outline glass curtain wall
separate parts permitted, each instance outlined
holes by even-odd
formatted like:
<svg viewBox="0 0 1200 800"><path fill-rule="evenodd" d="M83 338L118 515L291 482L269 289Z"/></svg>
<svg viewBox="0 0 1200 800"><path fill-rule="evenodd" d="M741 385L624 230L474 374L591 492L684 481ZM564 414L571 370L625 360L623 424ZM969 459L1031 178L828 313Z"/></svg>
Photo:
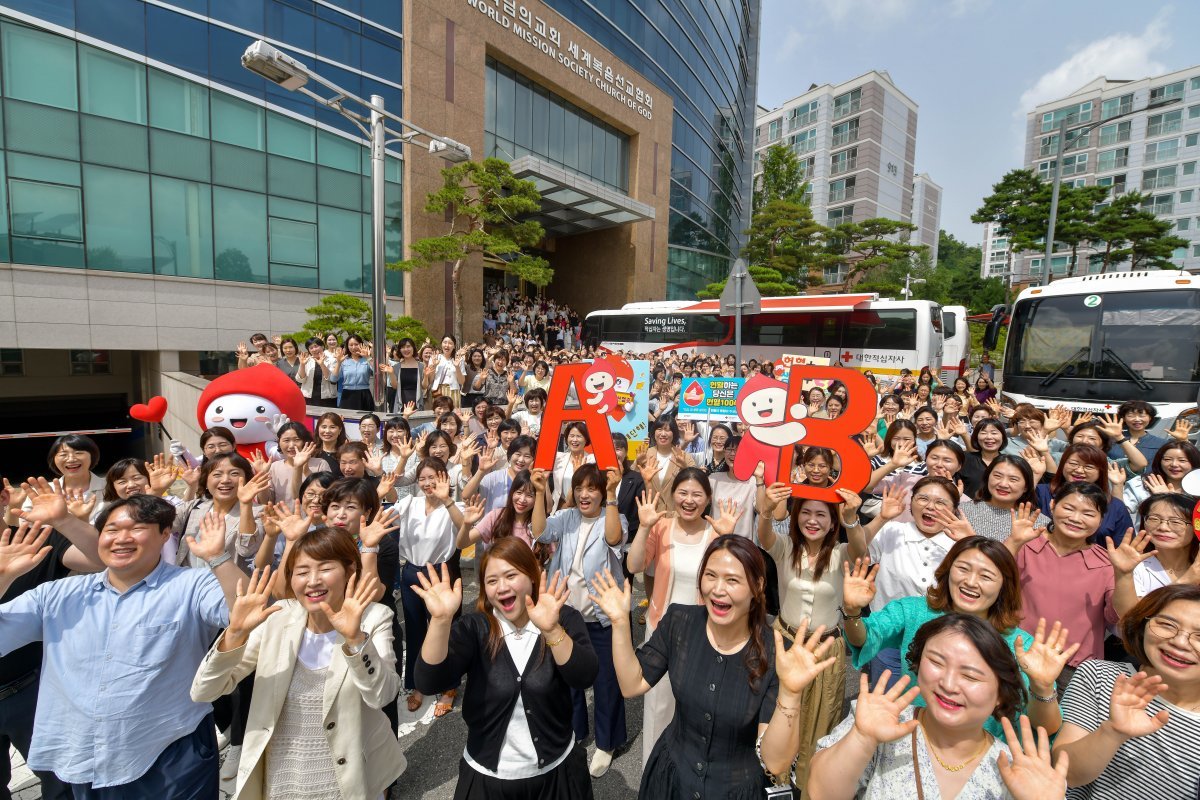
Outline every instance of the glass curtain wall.
<svg viewBox="0 0 1200 800"><path fill-rule="evenodd" d="M371 289L369 154L360 143L205 86L67 38L9 21L0 22L0 62L3 66L0 124L0 259L20 263L224 280L363 293ZM387 160L388 260L400 259L401 165L396 159ZM390 273L388 293L401 294L402 274Z"/></svg>

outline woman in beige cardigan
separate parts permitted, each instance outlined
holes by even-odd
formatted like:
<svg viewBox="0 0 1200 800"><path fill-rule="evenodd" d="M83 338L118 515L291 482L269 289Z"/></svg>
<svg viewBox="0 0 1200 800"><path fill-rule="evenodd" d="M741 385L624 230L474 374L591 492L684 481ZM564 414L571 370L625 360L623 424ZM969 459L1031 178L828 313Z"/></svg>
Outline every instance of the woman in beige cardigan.
<svg viewBox="0 0 1200 800"><path fill-rule="evenodd" d="M404 758L382 708L396 697L399 687L392 633L392 611L374 601L383 587L373 575L359 581L361 563L356 545L344 532L329 528L318 528L301 536L284 563L287 598L270 605L270 569L254 573L247 588L240 582L229 625L200 666L190 692L195 702L209 702L233 690L239 681L254 671L254 691L237 778L235 800L323 800L330 797L379 799L404 769Z"/></svg>

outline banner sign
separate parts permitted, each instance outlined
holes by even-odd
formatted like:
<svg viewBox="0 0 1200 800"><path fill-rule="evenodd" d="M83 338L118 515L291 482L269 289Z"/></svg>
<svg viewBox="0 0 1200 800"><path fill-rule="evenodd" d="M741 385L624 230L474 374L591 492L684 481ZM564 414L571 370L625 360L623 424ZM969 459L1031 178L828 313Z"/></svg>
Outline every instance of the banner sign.
<svg viewBox="0 0 1200 800"><path fill-rule="evenodd" d="M621 376L617 377L615 385L621 416L610 415L610 432L624 434L628 441L627 459L633 462L647 445L650 374L650 362L645 360L635 360L626 363L632 368L632 378L626 378L623 369ZM599 359L611 362L615 358Z"/></svg>
<svg viewBox="0 0 1200 800"><path fill-rule="evenodd" d="M699 420L726 423L734 423L738 421L736 402L738 394L746 382L744 378L712 377L684 378L681 388L677 418L683 420Z"/></svg>

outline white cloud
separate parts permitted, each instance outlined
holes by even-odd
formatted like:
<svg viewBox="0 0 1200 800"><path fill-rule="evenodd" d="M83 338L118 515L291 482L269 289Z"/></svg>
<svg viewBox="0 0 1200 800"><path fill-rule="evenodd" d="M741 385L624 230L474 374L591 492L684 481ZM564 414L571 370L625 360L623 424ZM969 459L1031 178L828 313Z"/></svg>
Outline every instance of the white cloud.
<svg viewBox="0 0 1200 800"><path fill-rule="evenodd" d="M1043 75L1021 95L1019 108L1016 113L1022 117L1039 104L1066 96L1098 77L1103 76L1113 79L1138 79L1167 71L1166 66L1155 58L1159 52L1171 43L1168 24L1169 7L1158 14L1140 34L1120 33L1087 44L1056 67Z"/></svg>

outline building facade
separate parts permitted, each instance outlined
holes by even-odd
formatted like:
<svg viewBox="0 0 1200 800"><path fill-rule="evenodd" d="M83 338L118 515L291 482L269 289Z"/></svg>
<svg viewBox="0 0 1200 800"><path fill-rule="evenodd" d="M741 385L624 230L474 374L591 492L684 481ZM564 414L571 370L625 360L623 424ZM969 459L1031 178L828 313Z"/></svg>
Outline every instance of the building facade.
<svg viewBox="0 0 1200 800"><path fill-rule="evenodd" d="M873 71L836 85L812 85L808 91L769 111L760 108L756 122L754 174L760 173L763 151L776 144L787 145L798 155L809 185L809 201L815 221L831 226L879 217L921 223L914 220L913 203L918 106L895 85L886 71ZM844 283L845 268L827 270L824 280L827 285ZM940 210L940 188L937 203Z"/></svg>
<svg viewBox="0 0 1200 800"><path fill-rule="evenodd" d="M981 279L999 278L1012 285L1012 278L1013 254L1008 237L1001 232L997 223L989 222L983 225L983 241L981 246L982 254L980 269L980 275Z"/></svg>
<svg viewBox="0 0 1200 800"><path fill-rule="evenodd" d="M943 191L942 187L933 181L927 173L919 173L914 178L911 222L918 226L911 239L913 244L923 245L929 248L930 263L937 264L939 243L940 219Z"/></svg>
<svg viewBox="0 0 1200 800"><path fill-rule="evenodd" d="M1063 119L1069 119L1066 142L1071 148L1062 156L1061 173L1063 184L1108 186L1112 196L1136 190L1149 196L1142 207L1173 223L1173 234L1189 241L1187 246L1176 251L1171 261L1181 269L1200 271L1200 178L1195 171L1200 155L1200 65L1172 73L1138 80L1113 80L1100 77L1066 97L1040 105L1028 113L1024 166L1049 180L1056 159L1058 131ZM1087 259L1092 250L1081 248L1078 265L1069 265L1070 252L1052 255L1051 277L1100 270ZM1044 254L1022 253L1015 260L1018 282L1036 281L1042 277ZM1073 134L1070 125L1080 128L1112 118L1112 123L1092 128L1084 140ZM1164 104L1162 108L1146 110L1147 106Z"/></svg>

